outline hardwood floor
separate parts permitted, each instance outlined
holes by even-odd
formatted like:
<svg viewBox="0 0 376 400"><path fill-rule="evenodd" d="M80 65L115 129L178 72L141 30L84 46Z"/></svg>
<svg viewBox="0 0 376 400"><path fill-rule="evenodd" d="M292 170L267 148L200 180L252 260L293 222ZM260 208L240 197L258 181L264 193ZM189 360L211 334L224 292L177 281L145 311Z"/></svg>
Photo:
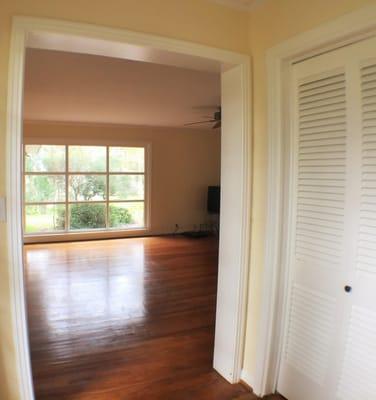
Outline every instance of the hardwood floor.
<svg viewBox="0 0 376 400"><path fill-rule="evenodd" d="M260 400L260 398L251 393L242 395L233 400ZM262 400L286 400L286 399L278 394L274 394L272 395L264 396Z"/></svg>
<svg viewBox="0 0 376 400"><path fill-rule="evenodd" d="M211 238L195 240L182 237L154 237L25 246L26 278L31 354L36 400L131 400L135 399L162 400L230 400L247 392L242 385L230 385L212 369L212 364L217 276L217 241Z"/></svg>

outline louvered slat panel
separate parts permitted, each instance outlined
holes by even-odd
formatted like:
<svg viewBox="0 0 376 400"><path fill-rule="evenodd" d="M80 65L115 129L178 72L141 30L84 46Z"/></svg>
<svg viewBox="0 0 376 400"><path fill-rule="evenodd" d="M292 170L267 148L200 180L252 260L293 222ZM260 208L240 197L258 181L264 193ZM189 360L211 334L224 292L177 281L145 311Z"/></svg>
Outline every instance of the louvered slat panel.
<svg viewBox="0 0 376 400"><path fill-rule="evenodd" d="M326 267L340 266L343 248L344 212L346 168L346 114L345 77L343 73L338 73L332 76L300 84L298 93L299 127L297 200L296 251L296 258L304 263Z"/></svg>
<svg viewBox="0 0 376 400"><path fill-rule="evenodd" d="M287 344L285 350L285 357L287 362L319 384L323 382L327 370L329 349L331 338L333 331L333 319L335 311L335 301L331 298L307 289L299 285L294 285L292 293L290 312L289 328L287 338ZM308 340L309 346L306 345Z"/></svg>
<svg viewBox="0 0 376 400"><path fill-rule="evenodd" d="M322 125L314 127L303 127L300 129L300 133L302 136L305 135L314 135L318 133L337 132L343 132L345 128L345 124L335 124L329 125L331 124L325 124L327 125Z"/></svg>
<svg viewBox="0 0 376 400"><path fill-rule="evenodd" d="M376 65L363 67L361 71L362 109L363 132L362 155L362 171L361 194L360 226L357 269L361 270L376 273L376 250L374 241L376 240L376 88Z"/></svg>
<svg viewBox="0 0 376 400"><path fill-rule="evenodd" d="M313 115L314 116L318 114L320 114L320 116L326 116L335 113L343 113L346 111L343 106L343 103L338 101L328 105L316 106L309 108L304 108L302 107L300 115L302 121L306 119L311 119Z"/></svg>
<svg viewBox="0 0 376 400"><path fill-rule="evenodd" d="M324 110L323 112L325 112L333 109L339 107L343 107L342 98L344 96L337 96L337 97L327 100L318 101L312 104L309 103L305 105L301 105L300 110L301 114L299 115L303 116L309 114L320 112Z"/></svg>
<svg viewBox="0 0 376 400"><path fill-rule="evenodd" d="M304 83L301 88L301 92L306 92L319 87L325 87L329 85L338 83L343 81L343 76L342 72L337 74L333 75L319 79Z"/></svg>
<svg viewBox="0 0 376 400"><path fill-rule="evenodd" d="M295 257L301 264L315 269L339 267L343 250L344 213L346 168L346 116L345 81L344 73L299 85L298 101L299 117L298 132L299 136L296 216L295 245ZM290 306L290 315L285 356L288 363L316 383L322 384L326 374L329 362L328 357L330 347L336 303L334 299L299 285L294 284Z"/></svg>
<svg viewBox="0 0 376 400"><path fill-rule="evenodd" d="M375 398L376 388L376 361L375 357L376 335L376 313L360 307L353 307L350 321L344 360L344 366L338 386L338 398L346 400L370 400Z"/></svg>
<svg viewBox="0 0 376 400"><path fill-rule="evenodd" d="M333 248L337 248L340 249L341 247L341 242L339 238L335 239L331 235L324 233L318 233L314 231L306 229L305 230L302 226L300 229L299 235L297 235L297 240L301 240L308 239L308 237L312 244L313 243L321 244L322 243L328 245L328 242L332 242L330 244Z"/></svg>
<svg viewBox="0 0 376 400"><path fill-rule="evenodd" d="M336 137L333 134L328 137L323 137L321 134L321 137L317 138L316 136L313 138L307 137L309 138L301 138L300 147L300 148L316 146L324 146L337 145L341 145L343 141L343 135ZM371 141L370 146L372 146L373 142L372 143Z"/></svg>
<svg viewBox="0 0 376 400"><path fill-rule="evenodd" d="M325 120L326 118L335 117L340 117L344 115L345 114L345 110L340 104L339 106L333 105L335 106L322 107L318 109L314 110L310 112L302 112L300 121L303 122L308 122L314 120L315 120L316 117L318 114L320 119Z"/></svg>
<svg viewBox="0 0 376 400"><path fill-rule="evenodd" d="M295 142L293 148L294 196L293 203L289 205L293 226L289 236L295 242L289 255L291 289L287 313L288 318L277 391L290 400L329 398L333 400L376 400L376 394L376 39L372 38L295 64L292 75L293 90L296 95L292 127Z"/></svg>
<svg viewBox="0 0 376 400"><path fill-rule="evenodd" d="M327 215L328 206L327 204L323 204L323 203L319 205L312 204L312 202L307 204L303 201L298 205L298 210L301 210L307 212L319 213L323 214L324 218L326 213ZM339 216L338 220L342 220L343 215L343 211L341 208L331 207L331 214L328 214L329 218L333 218L333 214Z"/></svg>
<svg viewBox="0 0 376 400"><path fill-rule="evenodd" d="M345 89L344 87L340 89L333 88L335 89L325 91L324 93L313 94L309 95L305 94L301 94L300 100L300 104L306 107L311 107L315 105L328 103L329 104L330 104L340 97L345 95Z"/></svg>
<svg viewBox="0 0 376 400"><path fill-rule="evenodd" d="M330 166L319 163L314 170L313 172L311 166L313 165L309 165L301 164L300 166L300 170L303 174L304 172L311 173L322 173L320 172L327 173L345 173L345 166L339 165L330 165ZM369 172L374 172L371 170L369 170Z"/></svg>
<svg viewBox="0 0 376 400"><path fill-rule="evenodd" d="M332 166L337 167L341 167L345 170L345 163L343 158L334 158L330 159L326 159L324 160L318 159L310 159L302 160L302 158L299 162L299 168L304 167L309 167L313 166L320 167L327 167Z"/></svg>
<svg viewBox="0 0 376 400"><path fill-rule="evenodd" d="M368 276L367 280L373 279L372 275L376 273L376 64L362 68L361 75L362 110L362 158L361 197L358 243L357 263L356 267L360 274L373 274ZM346 346L338 388L338 398L345 400L357 400L361 399L370 400L375 398L376 388L376 313L361 306L353 306L348 327Z"/></svg>

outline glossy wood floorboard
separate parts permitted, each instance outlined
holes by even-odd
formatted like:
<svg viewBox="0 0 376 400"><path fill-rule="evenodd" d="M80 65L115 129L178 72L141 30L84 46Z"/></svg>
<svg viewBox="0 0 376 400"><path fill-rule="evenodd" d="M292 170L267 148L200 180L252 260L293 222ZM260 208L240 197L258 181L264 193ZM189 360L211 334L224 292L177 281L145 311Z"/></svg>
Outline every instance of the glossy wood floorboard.
<svg viewBox="0 0 376 400"><path fill-rule="evenodd" d="M260 400L260 398L251 393L247 394L245 394L238 396L240 397L235 398L235 400ZM288 400L278 394L272 394L274 395L270 395L263 397L263 399L261 400Z"/></svg>
<svg viewBox="0 0 376 400"><path fill-rule="evenodd" d="M217 273L218 242L212 238L194 239L172 237L138 238L25 246L27 300L29 316L29 329L34 386L37 400L131 400L135 399L164 400L230 400L247 391L240 385L230 385L212 369Z"/></svg>

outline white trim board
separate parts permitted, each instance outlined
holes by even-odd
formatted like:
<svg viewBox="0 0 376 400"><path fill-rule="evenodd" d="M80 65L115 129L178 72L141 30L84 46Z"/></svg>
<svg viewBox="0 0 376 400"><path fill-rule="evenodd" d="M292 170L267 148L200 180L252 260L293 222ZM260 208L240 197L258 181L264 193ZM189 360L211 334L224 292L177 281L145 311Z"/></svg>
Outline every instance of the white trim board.
<svg viewBox="0 0 376 400"><path fill-rule="evenodd" d="M286 312L285 307L287 293L288 271L284 251L287 234L284 230L284 223L287 211L287 202L290 182L288 178L289 162L286 156L286 148L290 134L289 113L289 88L291 65L296 62L351 43L376 35L376 5L371 5L354 12L345 15L286 41L268 51L267 56L268 108L268 136L269 140L268 161L268 198L264 282L261 314L262 318L258 336L258 350L256 366L256 374L253 388L256 394L262 396L276 391L281 351L282 334Z"/></svg>
<svg viewBox="0 0 376 400"><path fill-rule="evenodd" d="M243 369L241 373L241 381L247 386L253 390L253 389L255 385L255 380L254 376L248 373L247 371Z"/></svg>
<svg viewBox="0 0 376 400"><path fill-rule="evenodd" d="M222 147L222 177L221 181L222 193L221 226L222 232L226 232L226 238L220 237L219 277L225 278L219 280L217 300L216 335L214 353L214 367L231 383L239 382L243 357L249 260L251 185L251 163L250 110L250 61L248 56L198 44L125 30L109 28L87 24L47 19L23 17L14 17L11 38L7 107L6 150L6 186L8 202L7 219L7 236L9 255L10 292L11 298L13 322L12 326L16 350L16 363L21 400L34 400L30 360L24 288L22 249L21 201L22 111L24 56L30 35L37 33L39 38L53 39L57 35L67 35L70 40L76 38L98 40L101 46L99 50L104 52L103 41L107 42L113 48L114 44L146 47L156 51L174 53L189 59L193 63L203 58L219 63L222 74L222 83L232 81L236 89L225 91L222 97L223 119L222 140L230 145ZM236 218L232 211L236 209ZM232 279L225 279L230 275Z"/></svg>

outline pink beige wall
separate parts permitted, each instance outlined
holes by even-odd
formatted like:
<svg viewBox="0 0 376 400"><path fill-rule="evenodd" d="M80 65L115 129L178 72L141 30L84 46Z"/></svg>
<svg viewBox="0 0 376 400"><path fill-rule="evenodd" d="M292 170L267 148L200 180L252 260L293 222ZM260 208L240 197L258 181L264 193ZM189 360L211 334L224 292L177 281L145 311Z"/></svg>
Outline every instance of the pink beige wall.
<svg viewBox="0 0 376 400"><path fill-rule="evenodd" d="M220 130L201 130L170 128L136 127L113 125L34 123L24 123L24 143L73 144L104 144L125 145L135 143L149 144L151 152L151 225L149 234L158 234L171 233L175 231L175 224L179 224L180 230L191 230L209 220L206 211L206 194L208 185L218 185L220 181Z"/></svg>

